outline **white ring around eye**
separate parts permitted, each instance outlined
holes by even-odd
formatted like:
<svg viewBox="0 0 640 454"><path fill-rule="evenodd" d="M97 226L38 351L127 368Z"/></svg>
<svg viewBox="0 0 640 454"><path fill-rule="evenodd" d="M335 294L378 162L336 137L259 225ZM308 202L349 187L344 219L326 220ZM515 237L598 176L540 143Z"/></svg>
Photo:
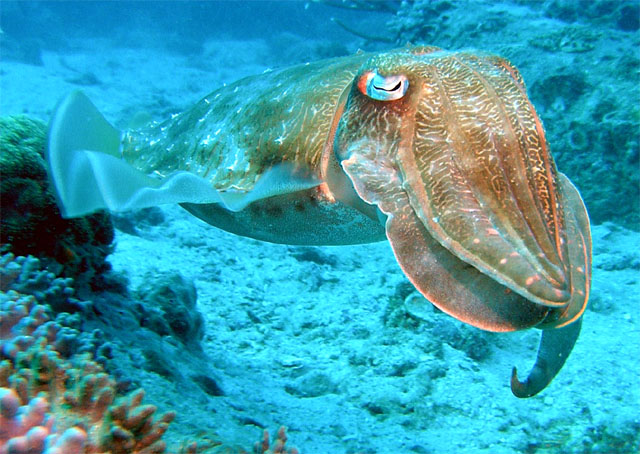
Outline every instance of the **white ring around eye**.
<svg viewBox="0 0 640 454"><path fill-rule="evenodd" d="M401 74L388 76L382 76L375 71L373 72L369 72L362 76L366 85L366 89L362 91L368 96L373 99L381 101L390 101L398 99L404 96L407 91L409 84L407 77Z"/></svg>

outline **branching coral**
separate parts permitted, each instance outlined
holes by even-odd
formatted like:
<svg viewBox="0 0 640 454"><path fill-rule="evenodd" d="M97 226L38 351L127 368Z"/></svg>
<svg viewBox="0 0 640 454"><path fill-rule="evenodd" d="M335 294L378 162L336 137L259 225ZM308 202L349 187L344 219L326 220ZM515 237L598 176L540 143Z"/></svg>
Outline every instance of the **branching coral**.
<svg viewBox="0 0 640 454"><path fill-rule="evenodd" d="M95 304L75 299L77 291L83 297L93 297L113 284L103 273L111 268L104 258L110 253L114 230L108 213L98 213L78 219L62 219L50 186L43 157L46 139L46 124L23 116L0 118L0 197L2 201L2 215L0 219L0 252L10 252L0 256L0 454L49 454L76 453L145 454L165 452L166 447L162 437L174 416L172 412L156 417L156 406L142 404L143 390L138 390L125 397L116 397L116 383L97 361L107 362L110 346L99 334L80 331L80 317L95 312ZM163 309L172 333L189 345L198 348L203 334L202 316L194 311L195 289L190 291L188 283L180 283L184 294L174 295L175 285L170 282L164 287L164 295L153 294L155 299L178 297L184 304L178 308L166 303ZM186 453L202 453L210 447L223 445L198 442L186 445ZM275 448L268 452L268 438L262 442L263 452L286 453L283 436L278 436ZM189 315L182 312L183 306L190 310Z"/></svg>
<svg viewBox="0 0 640 454"><path fill-rule="evenodd" d="M277 432L273 446L271 446L269 432L264 429L262 441L256 443L254 447L254 454L297 454L300 452L295 448L288 448L285 446L288 438L286 432L286 428L282 425Z"/></svg>
<svg viewBox="0 0 640 454"><path fill-rule="evenodd" d="M73 292L70 280L61 280L51 273L41 270L37 259L21 257L6 254L0 258L0 376L0 454L65 454L69 453L98 454L138 454L165 453L166 447L162 437L175 415L171 411L156 418L156 406L141 404L145 393L140 389L122 397L116 397L117 384L94 359L99 349L82 350L87 336L93 340L94 334L79 332L79 323L73 323L82 312L72 315L62 313L53 318L51 309L45 302L51 299L68 300ZM198 440L198 443L186 443L179 453L192 454L209 452L248 453L245 449L228 446L217 440ZM295 454L298 450L285 448L286 432L281 428L276 435L272 446L267 431L255 448L255 452L262 454ZM16 291L16 288L35 294L29 295Z"/></svg>
<svg viewBox="0 0 640 454"><path fill-rule="evenodd" d="M40 260L32 256L25 257L21 256L15 257L11 252L0 256L0 291L14 290L20 293L33 295L40 304L48 304L56 312L74 312L83 308L87 303L79 301L73 297L74 291L72 278L57 277L54 273L41 269Z"/></svg>
<svg viewBox="0 0 640 454"><path fill-rule="evenodd" d="M69 452L124 454L129 453L164 453L166 448L161 438L175 415L171 411L155 419L156 406L142 405L143 391L139 390L124 398L116 399L116 384L89 355L77 355L67 360L62 358L56 349L60 326L48 316L46 306L38 304L34 297L22 295L14 291L0 294L0 352L2 359L0 366L0 412L1 418L0 453L44 453L51 454Z"/></svg>
<svg viewBox="0 0 640 454"><path fill-rule="evenodd" d="M2 203L0 250L5 253L0 259L0 454L123 453L163 453L167 449L162 437L174 415L172 411L156 418L156 407L142 404L143 391L139 390L126 397L116 397L116 383L96 361L108 362L110 346L99 333L79 331L81 317L97 313L95 304L75 299L77 290L83 298L99 298L95 292L113 285L104 274L110 267L105 259L111 249L114 232L108 213L100 213L77 219L62 219L48 181L43 155L47 125L25 117L0 118L0 196ZM191 346L196 346L203 333L201 316L197 314L185 319L185 314L169 305L164 310L168 315L167 323L179 338L194 339ZM187 453L202 453L212 446L222 446L218 441L213 445L199 442L185 447ZM195 290L182 298L192 310L195 303ZM27 258L13 254L34 254Z"/></svg>

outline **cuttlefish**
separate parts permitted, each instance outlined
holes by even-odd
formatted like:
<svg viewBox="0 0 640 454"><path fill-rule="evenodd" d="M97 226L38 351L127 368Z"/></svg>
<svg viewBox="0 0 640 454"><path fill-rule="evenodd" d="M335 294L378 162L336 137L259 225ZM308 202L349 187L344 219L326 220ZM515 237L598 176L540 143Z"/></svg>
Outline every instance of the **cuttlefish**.
<svg viewBox="0 0 640 454"><path fill-rule="evenodd" d="M535 365L524 382L512 370L511 389L517 397L530 397L545 388L562 367L576 341L589 294L591 269L591 240L588 214L577 190L565 175L558 172L549 151L543 126L529 98L519 71L504 58L470 51L450 52L434 47L414 46L377 54L360 54L291 67L248 77L214 91L185 112L141 128L120 132L110 125L81 91L72 93L59 104L51 120L47 153L50 176L64 217L81 216L100 209L121 211L175 202L208 223L233 233L271 242L304 245L357 244L387 239L403 272L421 294L441 310L466 323L485 330L503 332L535 327L543 330Z"/></svg>

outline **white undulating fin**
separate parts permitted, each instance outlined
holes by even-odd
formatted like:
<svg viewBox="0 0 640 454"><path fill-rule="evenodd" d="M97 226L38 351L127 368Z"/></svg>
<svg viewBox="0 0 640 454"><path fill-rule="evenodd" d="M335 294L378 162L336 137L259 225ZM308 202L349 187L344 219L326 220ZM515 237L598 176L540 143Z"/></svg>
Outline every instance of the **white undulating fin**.
<svg viewBox="0 0 640 454"><path fill-rule="evenodd" d="M217 191L204 179L185 171L178 171L163 179L152 178L135 169L120 157L120 132L108 123L91 102L81 91L75 91L65 98L58 106L51 120L46 155L50 177L55 188L62 214L66 217L81 216L102 209L114 211L123 211L171 203L193 203L198 204L217 203L232 211L239 211L252 202L269 196L292 192L316 186L320 182L304 174L297 175L288 165L277 165L262 176L251 191Z"/></svg>

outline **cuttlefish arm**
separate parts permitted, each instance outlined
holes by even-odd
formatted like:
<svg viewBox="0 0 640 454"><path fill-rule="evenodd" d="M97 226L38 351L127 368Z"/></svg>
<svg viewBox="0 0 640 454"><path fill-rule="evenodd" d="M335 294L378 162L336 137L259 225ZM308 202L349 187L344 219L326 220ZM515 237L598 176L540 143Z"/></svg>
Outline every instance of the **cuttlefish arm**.
<svg viewBox="0 0 640 454"><path fill-rule="evenodd" d="M578 320L561 328L551 329L543 331L535 363L527 378L523 382L519 381L516 367L512 368L511 385L511 390L516 397L523 398L532 397L544 389L552 380L557 374L563 366L573 348L581 330L582 320L580 317Z"/></svg>
<svg viewBox="0 0 640 454"><path fill-rule="evenodd" d="M511 388L514 395L521 398L531 397L545 388L557 374L563 366L573 348L581 330L582 318L588 299L589 286L591 269L591 241L589 221L585 207L577 190L565 175L560 174L560 182L565 202L570 209L567 224L569 235L572 270L576 281L580 282L581 275L585 275L584 287L578 288L572 293L572 298L565 308L558 310L553 310L540 326L543 330L535 364L527 377L523 382L519 381L516 367L512 369Z"/></svg>
<svg viewBox="0 0 640 454"><path fill-rule="evenodd" d="M548 148L541 122L528 98L520 74L505 60L490 56L446 52L431 48L413 48L372 58L363 65L353 85L336 134L334 154L360 197L380 210L386 217L386 233L401 268L417 289L441 310L471 325L491 331L511 331L535 326L545 330L539 354L540 362L529 381L513 391L517 395L531 395L545 387L562 366L574 343L590 287L591 247L587 213L578 194L567 178L557 172Z"/></svg>

